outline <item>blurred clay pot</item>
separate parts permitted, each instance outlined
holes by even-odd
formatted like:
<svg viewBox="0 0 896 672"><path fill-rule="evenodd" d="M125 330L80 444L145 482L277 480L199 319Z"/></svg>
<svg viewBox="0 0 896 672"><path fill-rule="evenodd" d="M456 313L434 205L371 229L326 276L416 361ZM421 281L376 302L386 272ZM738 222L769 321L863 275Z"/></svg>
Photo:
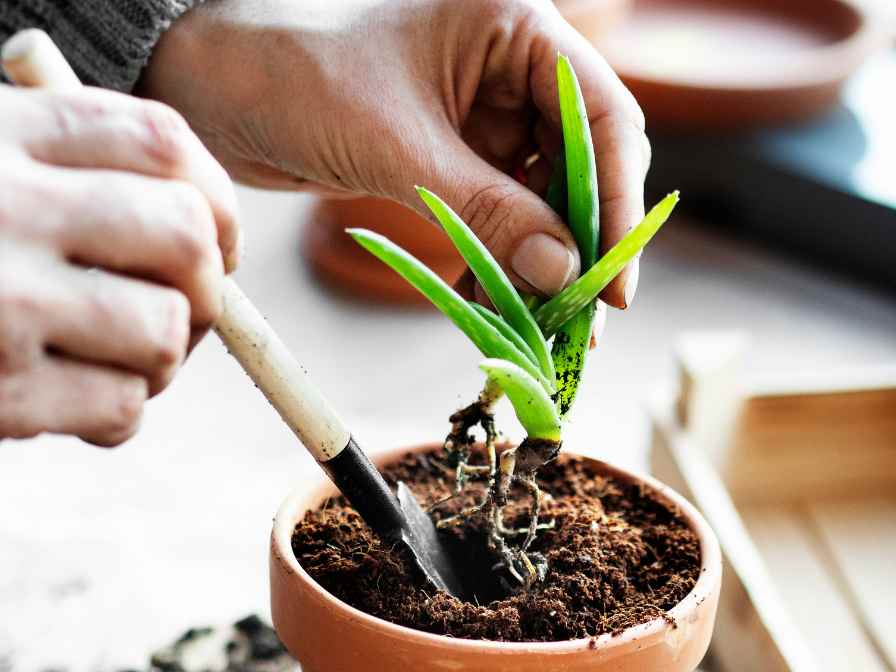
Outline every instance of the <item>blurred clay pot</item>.
<svg viewBox="0 0 896 672"><path fill-rule="evenodd" d="M566 18L599 49L641 105L651 129L696 130L738 128L801 120L820 114L837 102L843 84L885 40L868 7L857 0L633 0L625 17L609 32L570 13Z"/></svg>
<svg viewBox="0 0 896 672"><path fill-rule="evenodd" d="M555 0L555 5L566 20L584 35L593 40L599 40L621 24L629 13L633 0Z"/></svg>
<svg viewBox="0 0 896 672"><path fill-rule="evenodd" d="M312 207L304 230L303 252L317 278L326 284L351 297L380 302L409 305L429 305L428 301L396 273L359 245L344 230L353 227L369 229L385 236L414 255L450 284L459 278L466 266L446 235L436 226L412 210L393 201L370 197L351 199L321 199Z"/></svg>
<svg viewBox="0 0 896 672"><path fill-rule="evenodd" d="M700 577L691 592L667 613L677 626L661 617L626 630L617 635L549 643L533 642L513 643L449 638L404 627L373 617L338 600L317 584L298 563L290 545L295 524L337 492L332 484L323 481L287 498L275 517L271 539L270 566L271 605L273 622L280 638L306 672L395 672L399 671L536 672L559 670L566 672L692 672L708 649L714 625L721 581L721 557L717 539L702 516L683 497L648 476L637 475L596 460L589 460L601 473L651 489L676 507L699 538L702 562ZM399 449L379 456L375 461L379 467L399 460L409 449ZM416 452L431 450L435 445L424 445L409 450Z"/></svg>

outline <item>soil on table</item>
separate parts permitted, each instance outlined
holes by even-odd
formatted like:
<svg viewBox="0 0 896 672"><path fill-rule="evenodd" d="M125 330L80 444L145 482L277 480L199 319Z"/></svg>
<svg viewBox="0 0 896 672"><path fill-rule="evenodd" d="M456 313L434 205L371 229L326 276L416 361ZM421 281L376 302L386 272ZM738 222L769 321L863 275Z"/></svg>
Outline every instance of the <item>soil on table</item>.
<svg viewBox="0 0 896 672"><path fill-rule="evenodd" d="M309 512L295 528L291 544L298 561L321 586L346 603L388 621L432 633L464 638L510 641L558 641L620 632L628 627L663 616L693 588L700 572L699 541L675 510L649 490L598 474L593 466L580 458L562 455L540 471L539 484L545 494L540 522L554 521L554 529L541 531L530 549L542 553L549 563L546 578L527 592L508 591L492 568L497 559L486 549L484 524L477 518L445 531L460 568L477 586L474 602L465 602L429 588L406 549L382 542L341 497L327 501L318 511ZM451 493L454 473L440 462L440 452L426 454L410 454L383 472L390 485L404 480L425 507ZM481 500L482 485L467 486L470 492L438 507L433 516L439 520ZM520 490L506 510L505 521L510 526L526 525L529 498Z"/></svg>

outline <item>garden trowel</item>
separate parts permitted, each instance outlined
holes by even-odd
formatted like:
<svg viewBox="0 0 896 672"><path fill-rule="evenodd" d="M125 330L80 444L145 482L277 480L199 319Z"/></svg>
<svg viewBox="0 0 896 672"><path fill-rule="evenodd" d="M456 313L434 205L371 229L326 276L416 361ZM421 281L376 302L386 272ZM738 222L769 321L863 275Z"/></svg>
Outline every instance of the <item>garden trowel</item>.
<svg viewBox="0 0 896 672"><path fill-rule="evenodd" d="M433 523L404 483L398 482L397 495L393 493L379 472L361 449L317 388L313 385L304 369L292 355L267 322L233 281L227 277L225 282L223 312L215 327L216 332L232 354L350 503L373 530L384 539L405 544L429 581L438 589L461 598L465 593L442 541Z"/></svg>
<svg viewBox="0 0 896 672"><path fill-rule="evenodd" d="M395 495L298 362L233 280L226 277L223 292L223 312L214 329L231 353L351 504L374 531L384 539L406 545L427 579L438 589L459 597L466 594L434 525L405 484L399 483ZM9 77L19 85L63 89L81 86L77 77L47 34L31 28L16 34L5 43L2 51L3 67Z"/></svg>

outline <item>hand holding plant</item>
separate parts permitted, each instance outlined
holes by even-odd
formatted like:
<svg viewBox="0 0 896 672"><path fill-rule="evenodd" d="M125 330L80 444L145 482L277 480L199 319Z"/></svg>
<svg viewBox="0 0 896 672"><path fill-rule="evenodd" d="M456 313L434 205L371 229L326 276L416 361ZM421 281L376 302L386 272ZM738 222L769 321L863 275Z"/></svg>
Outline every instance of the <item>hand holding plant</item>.
<svg viewBox="0 0 896 672"><path fill-rule="evenodd" d="M299 3L286 0L218 0L196 5L164 33L140 82L140 95L161 99L180 110L235 179L259 186L387 197L430 215L412 185L424 184L465 220L518 288L527 293L550 297L575 279L586 265L580 262L576 238L541 198L551 173L550 160L524 163L536 151L552 160L563 148L555 71L556 52L566 53L576 65L589 113L601 176L601 252L607 252L643 214L643 180L650 159L642 113L630 94L597 52L560 15L552 2L537 0L308 0ZM637 273L625 271L600 296L610 306L625 307ZM530 189L510 177L522 169Z"/></svg>
<svg viewBox="0 0 896 672"><path fill-rule="evenodd" d="M557 212L566 214L569 227L578 244L584 272L577 281L543 304L537 299L522 297L489 251L456 213L435 194L418 186L418 193L444 228L498 312L468 302L419 261L383 237L365 230L348 231L358 242L402 275L458 326L488 359L479 365L486 375L486 385L475 403L451 415L452 429L445 442L446 453L456 464L456 491L461 492L467 479L486 479L488 484L482 502L440 522L443 527L479 514L488 520L489 543L510 575L526 587L545 575L544 559L528 550L539 529L540 491L536 481L536 470L556 456L561 446L561 421L573 403L590 344L597 296L645 246L667 219L678 200L677 192L667 196L626 236L597 261L599 226L596 163L581 89L569 60L560 54L556 63L565 152L557 161L547 197ZM528 435L520 445L497 454L492 406L505 393ZM530 492L532 502L529 526L521 530L507 530L501 514L515 482ZM478 424L485 430L488 465L468 465L474 438L470 430ZM511 544L510 538L525 535L518 547Z"/></svg>

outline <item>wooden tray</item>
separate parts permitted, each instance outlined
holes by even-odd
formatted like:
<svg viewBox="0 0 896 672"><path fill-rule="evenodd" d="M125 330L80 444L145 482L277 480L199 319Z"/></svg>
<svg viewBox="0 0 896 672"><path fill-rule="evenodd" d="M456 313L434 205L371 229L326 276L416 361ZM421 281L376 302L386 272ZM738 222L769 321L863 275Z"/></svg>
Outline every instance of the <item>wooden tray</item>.
<svg viewBox="0 0 896 672"><path fill-rule="evenodd" d="M678 352L679 380L676 389L659 390L649 405L653 431L651 458L653 473L693 500L718 533L726 564L716 632L710 654L716 668L724 672L844 671L889 672L896 670L896 367L834 375L827 371L813 380L787 379L747 382L741 370L746 338L739 334L693 334L682 338Z"/></svg>

